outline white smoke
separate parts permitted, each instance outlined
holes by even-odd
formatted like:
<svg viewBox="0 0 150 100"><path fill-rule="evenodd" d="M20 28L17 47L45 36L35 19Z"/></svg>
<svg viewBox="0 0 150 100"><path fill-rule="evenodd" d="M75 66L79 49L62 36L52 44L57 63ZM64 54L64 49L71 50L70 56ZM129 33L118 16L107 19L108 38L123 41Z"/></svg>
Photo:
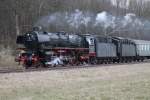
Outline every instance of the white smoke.
<svg viewBox="0 0 150 100"><path fill-rule="evenodd" d="M124 17L123 24L125 26L128 24L133 22L133 19L137 18L136 17L136 15L132 13L128 13L130 14L126 14Z"/></svg>
<svg viewBox="0 0 150 100"><path fill-rule="evenodd" d="M66 12L62 13L60 12L59 14L59 12L51 14L51 15L44 17L43 17L34 25L37 25L35 26L40 25L44 27L49 27L51 25L55 25L60 27L64 25L65 27L66 23L68 27L69 26L77 29L78 28L82 25L84 25L86 28L88 25L92 20L92 16L90 15L93 15L89 12L83 12L77 9L73 12L71 13Z"/></svg>
<svg viewBox="0 0 150 100"><path fill-rule="evenodd" d="M101 12L96 14L88 11L83 11L85 12L78 10L80 9L76 9L75 11L71 13L67 12L61 12L53 13L48 16L42 18L35 24L48 28L50 27L48 26L55 25L57 30L65 28L65 26L69 29L77 30L78 31L81 27L82 26L86 27L84 28L91 30L89 29L95 30L98 29L99 31L102 30L102 32L106 31L111 29L112 30L108 32L112 33L126 31L130 32L131 33L136 33L140 31L141 32L146 32L150 31L149 29L148 31L149 25L150 27L150 22L147 20L143 20L142 18L138 18L135 14L131 13L127 13L126 15L122 16L115 16L105 11ZM90 29L89 28L90 26Z"/></svg>
<svg viewBox="0 0 150 100"><path fill-rule="evenodd" d="M116 17L113 16L104 11L102 12L97 14L96 17L95 25L98 26L98 25L102 25L105 29L109 27L113 27L113 29L116 25L115 24Z"/></svg>
<svg viewBox="0 0 150 100"><path fill-rule="evenodd" d="M91 19L90 15L87 14L89 13L85 13L85 14L81 11L77 9L76 9L74 13L71 14L66 17L67 19L67 23L71 26L77 28L81 25L85 25L87 28L89 21L90 23Z"/></svg>
<svg viewBox="0 0 150 100"><path fill-rule="evenodd" d="M135 29L137 27L141 27L142 28L144 24L144 22L142 22L139 18L138 19L136 15L132 13L129 13L124 16L122 22L121 20L122 26L123 27L129 27Z"/></svg>

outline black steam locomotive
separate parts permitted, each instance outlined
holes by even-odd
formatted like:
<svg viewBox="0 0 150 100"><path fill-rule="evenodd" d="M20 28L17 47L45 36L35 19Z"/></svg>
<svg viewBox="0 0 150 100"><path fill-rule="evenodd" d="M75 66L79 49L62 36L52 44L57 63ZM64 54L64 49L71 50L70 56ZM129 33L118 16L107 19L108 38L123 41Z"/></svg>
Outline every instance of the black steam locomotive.
<svg viewBox="0 0 150 100"><path fill-rule="evenodd" d="M70 65L76 65L86 63L96 64L99 63L113 63L138 61L142 61L145 59L149 59L150 57L150 41L138 40L122 38L123 37L105 37L97 35L83 34L84 35L73 34L69 34L64 32L50 33L41 31L37 28L34 28L34 30L23 35L17 37L17 44L18 44L24 45L24 48L20 48L23 52L20 53L18 57L16 57L16 61L23 63L23 66L24 64L26 68L33 66L38 67L42 65L42 66L46 67L48 66L65 65L69 64Z"/></svg>

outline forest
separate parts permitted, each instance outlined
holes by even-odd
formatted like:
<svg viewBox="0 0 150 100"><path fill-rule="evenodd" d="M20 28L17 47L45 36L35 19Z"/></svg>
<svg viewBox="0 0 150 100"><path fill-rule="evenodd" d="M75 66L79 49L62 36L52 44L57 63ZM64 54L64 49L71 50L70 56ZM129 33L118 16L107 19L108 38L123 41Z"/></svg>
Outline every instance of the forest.
<svg viewBox="0 0 150 100"><path fill-rule="evenodd" d="M87 33L92 34L97 34L109 36L119 36L132 38L143 39L149 40L150 38L149 31L150 33L150 1L146 0L35 0L0 0L0 35L1 33L0 42L0 46L4 48L16 48L16 43L15 43L17 35L19 35L31 30L35 26L42 26L44 31L53 32L64 31L70 33L76 33L83 34Z"/></svg>

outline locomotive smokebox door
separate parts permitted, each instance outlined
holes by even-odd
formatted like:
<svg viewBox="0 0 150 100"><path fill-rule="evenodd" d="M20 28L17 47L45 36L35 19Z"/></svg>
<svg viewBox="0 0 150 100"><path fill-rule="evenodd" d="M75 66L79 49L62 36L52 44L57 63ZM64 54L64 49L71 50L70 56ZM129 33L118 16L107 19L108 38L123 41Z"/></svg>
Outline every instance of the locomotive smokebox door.
<svg viewBox="0 0 150 100"><path fill-rule="evenodd" d="M17 36L17 40L16 43L19 44L24 44L24 38L25 40L24 36Z"/></svg>

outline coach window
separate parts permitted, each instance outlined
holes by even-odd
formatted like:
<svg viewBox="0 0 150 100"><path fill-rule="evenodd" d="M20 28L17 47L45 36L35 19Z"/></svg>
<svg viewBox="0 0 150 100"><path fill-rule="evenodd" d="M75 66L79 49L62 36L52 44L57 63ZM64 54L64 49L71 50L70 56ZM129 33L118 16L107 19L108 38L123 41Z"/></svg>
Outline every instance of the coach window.
<svg viewBox="0 0 150 100"><path fill-rule="evenodd" d="M143 45L140 46L140 51L144 50L143 49Z"/></svg>
<svg viewBox="0 0 150 100"><path fill-rule="evenodd" d="M146 50L145 49L143 44L142 47L142 51Z"/></svg>
<svg viewBox="0 0 150 100"><path fill-rule="evenodd" d="M145 51L147 51L147 45L145 45Z"/></svg>

